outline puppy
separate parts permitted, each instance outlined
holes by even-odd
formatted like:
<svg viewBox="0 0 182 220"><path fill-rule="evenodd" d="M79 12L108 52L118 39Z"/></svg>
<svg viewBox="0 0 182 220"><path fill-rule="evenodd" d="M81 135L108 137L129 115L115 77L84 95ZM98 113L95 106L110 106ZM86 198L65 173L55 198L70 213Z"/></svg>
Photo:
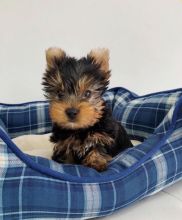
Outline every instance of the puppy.
<svg viewBox="0 0 182 220"><path fill-rule="evenodd" d="M46 98L50 101L50 115L53 125L52 134L50 139L54 144L52 159L60 163L64 163L81 164L95 169L98 171L103 171L107 169L108 162L116 155L127 148L133 146L125 130L120 123L115 120L102 97L103 94L107 89L109 82L110 75L109 64L109 51L106 49L97 49L93 50L85 57L78 59L68 56L61 48L49 48L46 52L47 67L43 77L43 83Z"/></svg>

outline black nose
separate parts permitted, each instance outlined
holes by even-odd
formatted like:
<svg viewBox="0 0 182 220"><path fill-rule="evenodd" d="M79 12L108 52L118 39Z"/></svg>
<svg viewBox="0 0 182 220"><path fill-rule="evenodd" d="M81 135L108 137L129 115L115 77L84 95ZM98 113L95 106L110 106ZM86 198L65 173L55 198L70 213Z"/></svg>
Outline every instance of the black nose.
<svg viewBox="0 0 182 220"><path fill-rule="evenodd" d="M66 108L66 113L69 118L71 119L75 119L76 115L78 114L79 110L75 108L68 108L67 110Z"/></svg>

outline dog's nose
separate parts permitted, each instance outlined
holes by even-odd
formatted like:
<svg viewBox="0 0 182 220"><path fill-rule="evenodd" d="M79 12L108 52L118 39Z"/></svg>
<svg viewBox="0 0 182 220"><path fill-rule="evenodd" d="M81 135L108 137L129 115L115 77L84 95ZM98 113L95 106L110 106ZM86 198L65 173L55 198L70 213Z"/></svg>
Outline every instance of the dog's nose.
<svg viewBox="0 0 182 220"><path fill-rule="evenodd" d="M74 118L75 120L75 118L79 112L79 110L75 108L68 108L67 110L66 108L66 113L69 118L73 120Z"/></svg>

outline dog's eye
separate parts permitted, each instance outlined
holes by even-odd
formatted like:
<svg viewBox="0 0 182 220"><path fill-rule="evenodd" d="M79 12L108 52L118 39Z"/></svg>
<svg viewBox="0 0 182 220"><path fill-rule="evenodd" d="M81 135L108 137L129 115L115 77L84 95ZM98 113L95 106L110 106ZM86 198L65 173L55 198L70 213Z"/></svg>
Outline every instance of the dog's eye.
<svg viewBox="0 0 182 220"><path fill-rule="evenodd" d="M63 98L63 94L60 92L58 92L57 95L58 99L62 99Z"/></svg>
<svg viewBox="0 0 182 220"><path fill-rule="evenodd" d="M90 98L91 96L91 91L90 90L86 90L84 94L85 99L86 98Z"/></svg>

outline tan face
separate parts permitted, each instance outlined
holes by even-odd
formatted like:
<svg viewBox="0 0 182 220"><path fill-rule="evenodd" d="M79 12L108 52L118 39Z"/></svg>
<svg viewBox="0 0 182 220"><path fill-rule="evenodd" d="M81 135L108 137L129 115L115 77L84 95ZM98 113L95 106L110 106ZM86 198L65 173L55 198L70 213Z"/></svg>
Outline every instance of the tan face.
<svg viewBox="0 0 182 220"><path fill-rule="evenodd" d="M97 88L100 86L96 84L93 85L90 79L85 77L80 79L75 87L75 94L73 94L69 95L63 92L62 93L62 99L58 100L53 100L50 104L50 115L53 122L55 122L61 126L68 129L74 129L85 128L93 125L102 117L104 105L100 92L97 91Z"/></svg>

